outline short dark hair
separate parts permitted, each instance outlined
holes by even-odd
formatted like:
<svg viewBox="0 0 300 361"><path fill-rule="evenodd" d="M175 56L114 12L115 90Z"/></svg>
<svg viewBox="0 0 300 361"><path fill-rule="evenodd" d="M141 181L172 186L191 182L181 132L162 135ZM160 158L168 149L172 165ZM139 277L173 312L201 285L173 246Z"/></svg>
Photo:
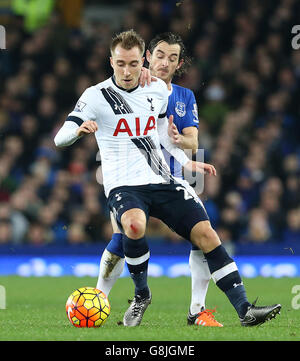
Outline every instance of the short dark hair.
<svg viewBox="0 0 300 361"><path fill-rule="evenodd" d="M176 70L175 75L179 76L187 72L188 68L192 64L192 60L187 54L186 48L181 37L171 32L165 32L157 35L151 40L148 46L148 49L152 55L157 45L161 42L165 42L169 44L170 45L178 44L180 47L179 61L183 60L183 64L180 68Z"/></svg>
<svg viewBox="0 0 300 361"><path fill-rule="evenodd" d="M118 34L113 38L111 42L110 49L111 53L115 50L116 46L120 44L124 49L129 50L136 46L138 47L142 55L144 54L145 48L145 43L141 36L138 34L132 29L131 30L125 31Z"/></svg>

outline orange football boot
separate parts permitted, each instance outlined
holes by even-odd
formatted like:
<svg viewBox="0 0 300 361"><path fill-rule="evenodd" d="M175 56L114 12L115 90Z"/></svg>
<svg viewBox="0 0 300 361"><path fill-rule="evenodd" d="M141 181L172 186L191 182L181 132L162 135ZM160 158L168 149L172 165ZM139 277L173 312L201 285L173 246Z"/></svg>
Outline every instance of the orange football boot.
<svg viewBox="0 0 300 361"><path fill-rule="evenodd" d="M190 325L206 326L211 327L223 327L223 325L216 320L214 315L212 314L216 311L215 309L211 310L205 309L197 314L193 315L189 312L187 320L187 324Z"/></svg>

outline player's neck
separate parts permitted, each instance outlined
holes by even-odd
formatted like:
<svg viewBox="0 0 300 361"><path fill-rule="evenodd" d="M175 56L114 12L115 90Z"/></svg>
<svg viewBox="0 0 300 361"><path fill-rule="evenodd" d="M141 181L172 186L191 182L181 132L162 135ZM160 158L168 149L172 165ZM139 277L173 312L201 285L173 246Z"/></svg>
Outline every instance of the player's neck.
<svg viewBox="0 0 300 361"><path fill-rule="evenodd" d="M166 84L169 91L173 90L172 89L172 87L171 80L169 81L167 81Z"/></svg>

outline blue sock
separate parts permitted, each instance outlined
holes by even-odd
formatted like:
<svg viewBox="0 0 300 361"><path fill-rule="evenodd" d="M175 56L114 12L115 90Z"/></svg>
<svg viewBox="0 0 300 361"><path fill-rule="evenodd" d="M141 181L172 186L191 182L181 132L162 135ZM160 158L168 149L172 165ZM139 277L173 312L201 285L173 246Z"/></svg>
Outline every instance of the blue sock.
<svg viewBox="0 0 300 361"><path fill-rule="evenodd" d="M122 258L124 258L124 253L123 249L122 236L124 236L120 233L114 233L111 240L108 244L106 248L108 251Z"/></svg>
<svg viewBox="0 0 300 361"><path fill-rule="evenodd" d="M227 252L224 247L220 245L210 252L205 254L212 277L216 284L226 295L231 303L234 307L238 314L240 318L244 317L250 304L247 299L246 292L243 283L236 265L232 258L230 258Z"/></svg>

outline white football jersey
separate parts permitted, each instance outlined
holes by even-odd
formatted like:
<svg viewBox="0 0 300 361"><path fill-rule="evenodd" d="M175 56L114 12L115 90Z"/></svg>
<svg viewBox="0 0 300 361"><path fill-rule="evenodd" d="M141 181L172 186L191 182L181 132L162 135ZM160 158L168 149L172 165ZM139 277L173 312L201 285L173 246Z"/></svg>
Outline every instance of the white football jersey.
<svg viewBox="0 0 300 361"><path fill-rule="evenodd" d="M159 136L158 128L167 127L166 111L168 103L168 90L166 85L162 80L158 79L147 86L126 90L118 86L112 77L100 83L85 90L73 110L69 115L79 118L83 121L92 120L97 121L98 129L95 135L101 155L104 191L107 197L112 189L121 186L143 185L148 184L169 183L172 178L169 168L162 153L160 144L162 140ZM182 150L172 145L172 150L182 157L182 164L186 163L188 159ZM162 127L160 121L164 123Z"/></svg>

